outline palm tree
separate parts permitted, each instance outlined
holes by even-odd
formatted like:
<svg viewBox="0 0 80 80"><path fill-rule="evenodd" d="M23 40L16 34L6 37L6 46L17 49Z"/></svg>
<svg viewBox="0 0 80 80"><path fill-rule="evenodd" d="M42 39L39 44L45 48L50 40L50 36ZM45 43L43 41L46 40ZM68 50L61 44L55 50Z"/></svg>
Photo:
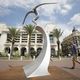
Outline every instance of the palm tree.
<svg viewBox="0 0 80 80"><path fill-rule="evenodd" d="M34 30L34 26L30 24L25 26L24 27L24 28L29 37L28 48L28 53L30 53L31 40L31 36Z"/></svg>
<svg viewBox="0 0 80 80"><path fill-rule="evenodd" d="M56 37L57 41L58 50L57 54L58 52L58 58L60 55L60 40L59 39L62 35L63 31L60 30L62 29L57 29L57 28L53 30L53 36Z"/></svg>
<svg viewBox="0 0 80 80"><path fill-rule="evenodd" d="M18 29L14 27L10 27L8 28L9 32L8 31L9 36L8 41L11 42L11 50L10 55L13 55L13 50L15 42L20 30L18 30Z"/></svg>

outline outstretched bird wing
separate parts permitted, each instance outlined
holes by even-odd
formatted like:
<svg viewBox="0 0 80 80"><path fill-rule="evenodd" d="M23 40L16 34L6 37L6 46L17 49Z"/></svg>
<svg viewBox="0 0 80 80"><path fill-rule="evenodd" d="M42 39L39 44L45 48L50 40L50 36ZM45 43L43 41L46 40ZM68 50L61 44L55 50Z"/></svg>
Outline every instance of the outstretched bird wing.
<svg viewBox="0 0 80 80"><path fill-rule="evenodd" d="M52 4L58 4L56 3L43 3L41 4L40 4L36 6L33 8L34 10L43 5Z"/></svg>
<svg viewBox="0 0 80 80"><path fill-rule="evenodd" d="M32 9L33 10L28 12L28 14L27 12L24 18L23 23L23 25L27 17L30 13L34 13L34 14L38 15L37 10L36 9L41 6L43 5L52 4L57 4L55 3L44 3L40 4L36 6Z"/></svg>
<svg viewBox="0 0 80 80"><path fill-rule="evenodd" d="M34 13L33 11L28 11L30 12L27 12L25 16L22 24L24 24L24 23L26 19L29 14Z"/></svg>

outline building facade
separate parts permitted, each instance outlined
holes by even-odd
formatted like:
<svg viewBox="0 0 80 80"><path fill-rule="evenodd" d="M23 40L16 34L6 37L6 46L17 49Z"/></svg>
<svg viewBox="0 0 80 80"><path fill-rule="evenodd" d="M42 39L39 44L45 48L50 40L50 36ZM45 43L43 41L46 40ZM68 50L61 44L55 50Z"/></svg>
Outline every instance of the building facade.
<svg viewBox="0 0 80 80"><path fill-rule="evenodd" d="M72 42L75 42L77 46L77 51L79 56L80 54L80 32L74 27L71 34L63 39L62 46L62 50L65 56L66 54L68 57L68 54L71 54L71 46Z"/></svg>
<svg viewBox="0 0 80 80"><path fill-rule="evenodd" d="M17 36L16 41L14 45L14 51L18 51L19 53L20 55L21 53L21 51L24 50L26 55L28 51L28 35L25 31L25 29L24 31L21 27L19 35ZM8 40L8 39L10 35L8 33L8 29L6 25L2 24L1 26L0 24L0 52L2 52L7 53L5 52L10 53L11 48L11 44ZM44 43L43 34L36 30L32 35L31 38L31 46L30 50L35 50L37 52L41 51L43 47L43 41ZM56 54L57 50L57 46L55 38L53 38L53 34L51 31L49 35L50 39L51 47L51 53L54 55L58 55Z"/></svg>

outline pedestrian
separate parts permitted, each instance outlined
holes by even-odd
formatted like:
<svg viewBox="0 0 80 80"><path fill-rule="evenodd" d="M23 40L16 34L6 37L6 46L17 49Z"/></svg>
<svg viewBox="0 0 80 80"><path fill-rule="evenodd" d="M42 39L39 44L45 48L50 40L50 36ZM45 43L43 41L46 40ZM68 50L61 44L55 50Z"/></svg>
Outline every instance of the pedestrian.
<svg viewBox="0 0 80 80"><path fill-rule="evenodd" d="M71 48L72 46L72 54L73 58L72 56L72 62L73 64L72 69L75 69L75 63L77 60L77 47L75 43L73 41Z"/></svg>

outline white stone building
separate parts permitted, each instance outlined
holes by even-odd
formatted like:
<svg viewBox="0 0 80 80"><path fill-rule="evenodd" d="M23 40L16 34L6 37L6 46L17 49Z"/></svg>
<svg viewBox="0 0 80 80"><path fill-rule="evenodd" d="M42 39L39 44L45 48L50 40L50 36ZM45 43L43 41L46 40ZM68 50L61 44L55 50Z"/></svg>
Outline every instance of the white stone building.
<svg viewBox="0 0 80 80"><path fill-rule="evenodd" d="M64 38L62 43L63 49L63 53L66 54L66 55L71 53L71 48L72 42L76 43L78 52L79 57L80 55L80 31L79 31L74 27L71 34Z"/></svg>
<svg viewBox="0 0 80 80"><path fill-rule="evenodd" d="M11 44L8 40L9 37L8 30L7 26L4 24L0 24L0 52L6 52L6 51L10 52L11 46ZM28 34L25 32L26 31L21 28L20 29L20 33L16 39L15 45L14 46L14 50L15 50L19 51L19 54L21 54L21 50L23 50L24 49L27 54L28 48ZM38 52L40 50L43 48L43 44L44 40L43 39L43 35L38 31L37 31L33 33L31 39L31 50L33 50L33 49ZM53 55L56 55L57 47L56 40L57 39L53 38L52 32L51 31L49 36L50 36L51 47L51 51ZM49 30L48 28L47 30Z"/></svg>

